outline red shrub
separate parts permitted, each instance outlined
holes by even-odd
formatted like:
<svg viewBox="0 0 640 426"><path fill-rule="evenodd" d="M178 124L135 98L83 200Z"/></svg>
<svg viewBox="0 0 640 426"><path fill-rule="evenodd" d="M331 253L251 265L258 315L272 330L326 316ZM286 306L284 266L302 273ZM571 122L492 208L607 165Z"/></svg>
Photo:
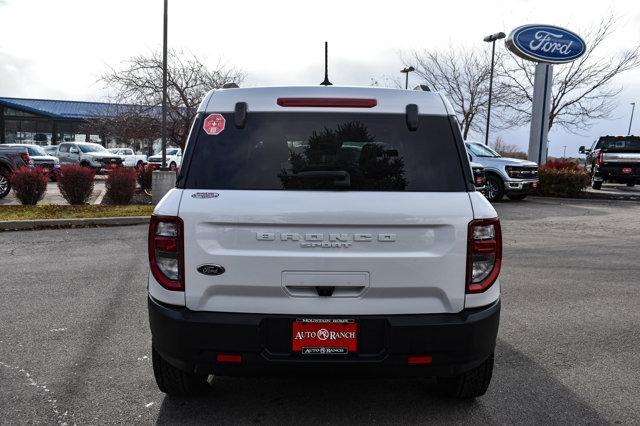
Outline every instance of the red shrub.
<svg viewBox="0 0 640 426"><path fill-rule="evenodd" d="M544 168L550 170L569 170L576 171L580 170L580 166L576 162L568 160L560 159L554 160L548 160L543 167Z"/></svg>
<svg viewBox="0 0 640 426"><path fill-rule="evenodd" d="M138 168L137 176L137 180L139 185L142 190L151 190L152 182L152 173L155 167L148 165Z"/></svg>
<svg viewBox="0 0 640 426"><path fill-rule="evenodd" d="M24 166L17 169L11 176L11 184L15 194L19 201L24 205L36 205L38 201L42 200L46 191L49 178L49 171L40 167L36 168L29 168Z"/></svg>
<svg viewBox="0 0 640 426"><path fill-rule="evenodd" d="M60 172L57 178L57 183L62 196L72 205L86 204L92 194L94 187L94 182L95 172L92 168L75 165L64 165L60 167Z"/></svg>
<svg viewBox="0 0 640 426"><path fill-rule="evenodd" d="M136 189L136 181L137 175L135 170L131 168L120 167L110 172L106 182L106 187L107 191L106 196L110 203L119 205L130 204Z"/></svg>

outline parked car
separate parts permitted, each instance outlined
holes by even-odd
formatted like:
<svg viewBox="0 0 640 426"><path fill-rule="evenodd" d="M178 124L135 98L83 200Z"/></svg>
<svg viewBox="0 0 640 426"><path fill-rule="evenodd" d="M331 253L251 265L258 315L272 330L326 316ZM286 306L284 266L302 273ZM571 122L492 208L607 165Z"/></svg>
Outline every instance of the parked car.
<svg viewBox="0 0 640 426"><path fill-rule="evenodd" d="M178 148L167 148L166 153L166 163L170 170L176 170L181 167L182 161L182 149ZM158 168L162 166L162 152L160 152L148 157L148 163L155 168Z"/></svg>
<svg viewBox="0 0 640 426"><path fill-rule="evenodd" d="M48 138L46 134L42 133L36 133L33 138L34 141L46 144L48 142Z"/></svg>
<svg viewBox="0 0 640 426"><path fill-rule="evenodd" d="M176 188L170 190L158 204L150 221L148 298L154 376L161 391L174 395L191 394L201 389L207 376L283 373L316 374L323 372L435 376L444 390L454 397L473 397L485 394L491 378L500 307L499 275L502 249L500 224L493 206L476 190L467 156L452 106L443 96L435 92L330 86L230 89L210 91L201 104L190 134Z"/></svg>
<svg viewBox="0 0 640 426"><path fill-rule="evenodd" d="M143 166L147 163L147 155L135 154L132 148L113 148L108 150L110 152L120 156L123 158L123 166L128 167L135 167L139 168Z"/></svg>
<svg viewBox="0 0 640 426"><path fill-rule="evenodd" d="M640 182L640 136L602 136L587 150L584 145L579 148L579 152L586 155L585 165L587 170L591 176L591 185L593 189L600 190L604 180L620 183L626 183L628 187Z"/></svg>
<svg viewBox="0 0 640 426"><path fill-rule="evenodd" d="M470 156L471 161L481 164L485 169L486 179L486 189L485 194L488 199L493 202L499 202L505 195L512 200L521 200L536 189L538 185L538 167L537 163L525 160L513 158L503 157L488 146L480 143L467 141L465 145Z"/></svg>
<svg viewBox="0 0 640 426"><path fill-rule="evenodd" d="M63 142L58 147L57 155L62 165L67 164L78 164L84 166L93 168L98 172L106 172L117 167L121 166L123 162L123 158L110 152L105 148L99 144L82 142L72 142L74 143Z"/></svg>
<svg viewBox="0 0 640 426"><path fill-rule="evenodd" d="M27 144L12 144L9 146L22 147L26 148L31 159L35 167L42 167L48 170L50 180L55 181L57 178L59 171L59 159L56 157L48 155L43 148L37 145Z"/></svg>
<svg viewBox="0 0 640 426"><path fill-rule="evenodd" d="M0 147L0 199L8 195L11 189L10 177L13 172L21 166L33 167L33 161L30 157L27 148L20 146L15 146L3 144Z"/></svg>

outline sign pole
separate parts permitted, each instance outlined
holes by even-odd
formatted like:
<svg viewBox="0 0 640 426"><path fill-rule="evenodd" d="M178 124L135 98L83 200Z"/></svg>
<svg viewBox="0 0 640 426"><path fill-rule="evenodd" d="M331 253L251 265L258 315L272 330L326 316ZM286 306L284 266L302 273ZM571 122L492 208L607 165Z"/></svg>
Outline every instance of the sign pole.
<svg viewBox="0 0 640 426"><path fill-rule="evenodd" d="M529 141L528 159L542 165L546 163L548 146L549 113L550 109L553 68L551 64L540 62L536 64L532 108L532 116Z"/></svg>

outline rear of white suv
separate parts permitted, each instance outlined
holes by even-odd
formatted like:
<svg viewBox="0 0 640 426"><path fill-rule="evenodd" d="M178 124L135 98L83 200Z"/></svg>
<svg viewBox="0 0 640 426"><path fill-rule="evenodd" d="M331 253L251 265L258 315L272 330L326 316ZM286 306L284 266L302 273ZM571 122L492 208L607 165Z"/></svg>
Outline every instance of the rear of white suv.
<svg viewBox="0 0 640 426"><path fill-rule="evenodd" d="M450 104L437 93L369 88L313 87L279 88L230 89L212 92L203 100L189 138L177 185L158 205L151 222L149 236L149 311L153 342L154 373L160 389L170 394L189 394L201 389L207 375L283 374L382 374L436 377L450 395L464 397L483 395L490 381L500 308L498 275L501 261L501 235L496 213L483 196L476 192L466 153Z"/></svg>

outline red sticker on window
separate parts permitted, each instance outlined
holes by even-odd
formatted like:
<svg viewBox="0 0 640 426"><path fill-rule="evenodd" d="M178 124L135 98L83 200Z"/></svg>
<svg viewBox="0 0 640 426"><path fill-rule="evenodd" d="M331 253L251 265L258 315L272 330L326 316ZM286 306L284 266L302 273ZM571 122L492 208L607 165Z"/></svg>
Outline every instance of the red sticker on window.
<svg viewBox="0 0 640 426"><path fill-rule="evenodd" d="M218 135L224 130L226 122L224 117L220 114L214 113L216 114L210 114L204 121L203 128L206 133L210 135Z"/></svg>

